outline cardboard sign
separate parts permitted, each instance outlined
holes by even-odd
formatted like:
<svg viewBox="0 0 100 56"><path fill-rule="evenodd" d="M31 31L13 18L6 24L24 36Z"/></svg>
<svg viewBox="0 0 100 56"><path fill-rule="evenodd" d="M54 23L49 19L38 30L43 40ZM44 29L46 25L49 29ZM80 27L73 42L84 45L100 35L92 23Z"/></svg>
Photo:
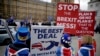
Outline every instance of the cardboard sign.
<svg viewBox="0 0 100 56"><path fill-rule="evenodd" d="M94 35L94 31L95 19L95 12L93 11L81 11L79 14L79 19L77 21L78 26L76 31L77 35L81 35L88 34L93 36Z"/></svg>
<svg viewBox="0 0 100 56"><path fill-rule="evenodd" d="M31 52L31 56L55 56L56 55L56 51L60 41L60 39L63 33L63 28L65 27L59 26L32 26L31 29L32 29L31 32L31 50L30 48Z"/></svg>
<svg viewBox="0 0 100 56"><path fill-rule="evenodd" d="M77 25L76 24L78 18L79 4L74 4L62 3L58 3L57 6L57 11L56 24L62 26L66 27L64 29L64 33L75 34Z"/></svg>

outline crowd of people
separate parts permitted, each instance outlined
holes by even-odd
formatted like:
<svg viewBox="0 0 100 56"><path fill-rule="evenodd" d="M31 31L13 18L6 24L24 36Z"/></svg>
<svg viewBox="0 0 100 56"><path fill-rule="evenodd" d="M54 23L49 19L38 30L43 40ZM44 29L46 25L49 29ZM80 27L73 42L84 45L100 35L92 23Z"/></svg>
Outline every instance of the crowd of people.
<svg viewBox="0 0 100 56"><path fill-rule="evenodd" d="M71 38L69 34L64 33L61 38L61 42L60 46L58 46L56 54L58 56L63 56L61 55L66 56L96 56L95 52L96 54L96 46L92 43L94 43L92 37L93 36L87 35L83 35L81 38L80 42L78 43L80 43L78 52L77 53L76 55L74 49L71 45L71 41L72 42ZM16 37L15 43L14 41L11 45L10 43L6 49L5 56L13 55L17 55L22 56L22 55L29 56L30 54L30 47L29 49L30 46L28 42L27 41L29 38L30 40L30 34L28 28L24 27L20 27L17 32L15 37Z"/></svg>
<svg viewBox="0 0 100 56"><path fill-rule="evenodd" d="M60 40L60 47L59 45L56 51L56 56L96 56L96 43L95 39L92 39L94 38L90 35L86 35L80 36L78 42L79 40L78 44L79 42L78 46L79 45L77 54L75 54L75 50L74 49L71 45L72 41L72 39L70 35L66 33L62 34L62 36ZM15 36L16 38L14 42L8 45L5 52L5 56L17 56L15 55L20 56L31 56L30 53L30 39L31 39L30 35L30 31L28 27L24 26L25 25L24 22L21 22L21 27L19 27ZM6 21L9 22L9 21L10 20ZM13 22L12 19L11 21Z"/></svg>

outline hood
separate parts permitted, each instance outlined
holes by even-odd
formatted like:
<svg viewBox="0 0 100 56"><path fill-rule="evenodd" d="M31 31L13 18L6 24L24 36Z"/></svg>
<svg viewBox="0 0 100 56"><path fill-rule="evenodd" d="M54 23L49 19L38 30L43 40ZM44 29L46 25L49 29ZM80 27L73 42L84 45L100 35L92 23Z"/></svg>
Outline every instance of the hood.
<svg viewBox="0 0 100 56"><path fill-rule="evenodd" d="M93 47L93 45L84 45L81 47L86 47L90 49L94 48Z"/></svg>

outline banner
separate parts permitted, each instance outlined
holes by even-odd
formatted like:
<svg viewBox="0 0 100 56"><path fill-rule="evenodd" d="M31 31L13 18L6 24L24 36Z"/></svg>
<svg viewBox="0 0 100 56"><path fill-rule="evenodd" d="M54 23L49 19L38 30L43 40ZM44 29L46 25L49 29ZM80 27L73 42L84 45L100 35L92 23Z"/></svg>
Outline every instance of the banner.
<svg viewBox="0 0 100 56"><path fill-rule="evenodd" d="M93 36L94 35L94 31L95 19L95 12L93 11L83 11L79 12L79 19L77 20L77 24L78 26L76 31L77 35L81 35L88 34Z"/></svg>
<svg viewBox="0 0 100 56"><path fill-rule="evenodd" d="M64 31L65 33L74 34L76 33L76 29L77 25L76 23L78 18L79 6L79 4L74 4L62 3L58 3L57 6L57 11L56 24L62 26L66 27L64 29Z"/></svg>
<svg viewBox="0 0 100 56"><path fill-rule="evenodd" d="M31 32L31 50L30 48L31 52L31 56L55 56L56 55L56 51L60 41L60 39L63 33L63 28L65 27L59 26L32 26L31 29L32 29Z"/></svg>

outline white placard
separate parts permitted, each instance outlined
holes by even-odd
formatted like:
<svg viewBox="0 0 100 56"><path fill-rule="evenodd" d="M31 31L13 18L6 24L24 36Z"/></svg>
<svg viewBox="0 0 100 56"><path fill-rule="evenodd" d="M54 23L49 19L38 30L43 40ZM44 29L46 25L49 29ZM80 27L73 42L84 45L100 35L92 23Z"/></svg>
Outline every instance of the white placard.
<svg viewBox="0 0 100 56"><path fill-rule="evenodd" d="M63 28L65 27L61 26L32 26L31 29L32 29L31 32L31 56L55 56L56 54L56 50L60 42L60 39L63 33Z"/></svg>

